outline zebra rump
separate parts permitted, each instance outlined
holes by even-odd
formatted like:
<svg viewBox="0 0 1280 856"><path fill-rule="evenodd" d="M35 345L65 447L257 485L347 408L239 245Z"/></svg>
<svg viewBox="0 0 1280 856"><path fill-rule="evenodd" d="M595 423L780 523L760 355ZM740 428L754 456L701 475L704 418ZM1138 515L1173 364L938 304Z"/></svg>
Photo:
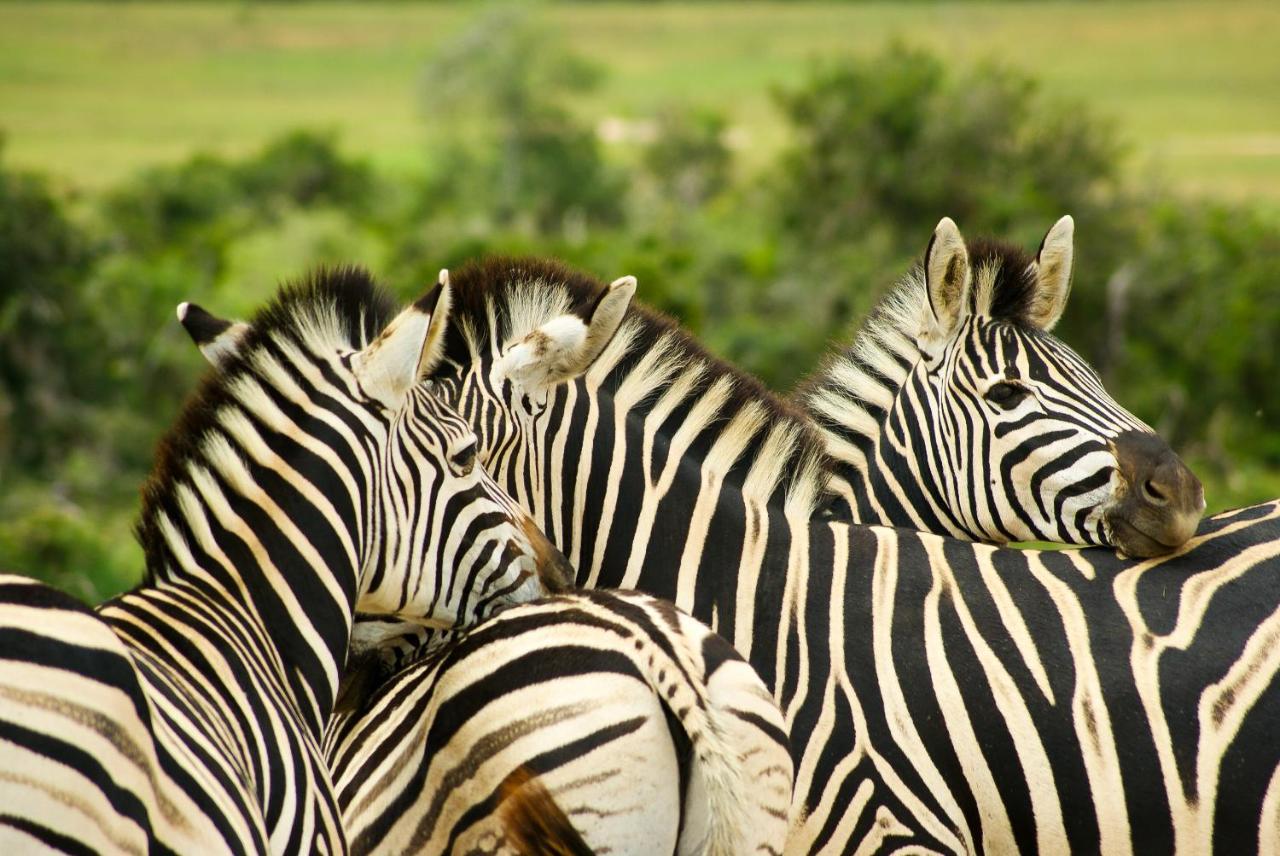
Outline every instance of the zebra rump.
<svg viewBox="0 0 1280 856"><path fill-rule="evenodd" d="M726 641L668 603L640 593L595 591L559 596L511 608L473 628L433 639L426 655L386 675L388 660L374 651L357 657L345 679L341 703L325 737L325 749L353 853L452 853L483 845L484 852L544 853L614 852L781 853L787 836L793 769L781 712L758 676Z"/></svg>

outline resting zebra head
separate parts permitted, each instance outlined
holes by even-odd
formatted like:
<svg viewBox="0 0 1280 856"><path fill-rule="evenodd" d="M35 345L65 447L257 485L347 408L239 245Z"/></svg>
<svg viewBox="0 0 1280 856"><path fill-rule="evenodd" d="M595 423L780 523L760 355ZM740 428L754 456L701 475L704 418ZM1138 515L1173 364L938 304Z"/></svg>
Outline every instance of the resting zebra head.
<svg viewBox="0 0 1280 856"><path fill-rule="evenodd" d="M950 218L940 221L921 264L874 311L853 342L799 389L797 397L824 430L829 452L843 465L832 487L845 495L858 519L995 542L1043 540L1115 546L1135 557L1158 555L1176 549L1192 535L1205 505L1200 483L1155 433L1112 399L1091 367L1051 332L1066 305L1073 269L1073 221L1068 215L1049 231L1034 258L1007 244L991 241L965 242Z"/></svg>
<svg viewBox="0 0 1280 856"><path fill-rule="evenodd" d="M190 303L178 307L180 320L216 367L200 397L203 424L179 459L186 470L174 476L198 484L200 471L219 469L219 460L254 462L283 492L272 508L310 539L321 558L332 567L352 569L351 605L365 613L397 616L437 627L474 622L503 605L526 601L563 588L568 578L565 559L476 464L476 436L423 382L440 361L450 291L444 282L400 313L361 270L341 269L319 273L309 282L283 289L279 297L248 324L226 325ZM180 496L172 490L155 512L163 517Z"/></svg>

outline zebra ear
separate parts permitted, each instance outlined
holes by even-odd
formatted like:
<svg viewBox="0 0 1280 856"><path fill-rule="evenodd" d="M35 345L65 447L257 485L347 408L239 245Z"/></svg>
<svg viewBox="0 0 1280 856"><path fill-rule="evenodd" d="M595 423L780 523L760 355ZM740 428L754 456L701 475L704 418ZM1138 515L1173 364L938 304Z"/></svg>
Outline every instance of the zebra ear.
<svg viewBox="0 0 1280 856"><path fill-rule="evenodd" d="M1048 232L1042 242L1033 266L1036 283L1036 291L1028 312L1028 320L1038 328L1047 332L1055 326L1065 308L1070 291L1073 268L1073 243L1074 221L1070 215L1064 215Z"/></svg>
<svg viewBox="0 0 1280 856"><path fill-rule="evenodd" d="M969 261L966 246L956 224L948 217L944 217L938 224L925 252L924 267L927 293L935 324L928 338L941 341L949 336L963 316L969 284Z"/></svg>
<svg viewBox="0 0 1280 856"><path fill-rule="evenodd" d="M198 305L190 302L183 302L177 306L177 315L178 319L205 358L216 368L222 368L236 355L244 335L250 330L249 325L243 322L225 320L213 315Z"/></svg>
<svg viewBox="0 0 1280 856"><path fill-rule="evenodd" d="M409 390L435 370L443 357L445 333L451 297L447 271L441 271L439 283L429 292L394 318L376 339L354 356L352 363L353 369L365 392L394 410L400 406Z"/></svg>
<svg viewBox="0 0 1280 856"><path fill-rule="evenodd" d="M627 276L613 281L584 315L570 314L551 319L509 347L496 367L497 373L529 388L547 388L579 376L586 371L604 350L620 326L637 285L635 277Z"/></svg>

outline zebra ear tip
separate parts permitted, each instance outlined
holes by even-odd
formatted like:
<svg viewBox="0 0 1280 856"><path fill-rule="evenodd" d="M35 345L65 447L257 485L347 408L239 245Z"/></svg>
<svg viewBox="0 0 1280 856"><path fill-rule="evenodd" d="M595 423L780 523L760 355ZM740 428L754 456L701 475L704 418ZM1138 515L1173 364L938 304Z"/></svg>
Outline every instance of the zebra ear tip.
<svg viewBox="0 0 1280 856"><path fill-rule="evenodd" d="M638 282L635 276L631 275L627 275L618 278L611 283L609 287L610 291L614 291L622 289L627 289L634 291L637 287Z"/></svg>
<svg viewBox="0 0 1280 856"><path fill-rule="evenodd" d="M447 268L443 268L439 271L437 282L440 287L445 288L449 287L450 281L449 272Z"/></svg>
<svg viewBox="0 0 1280 856"><path fill-rule="evenodd" d="M949 234L954 233L958 235L959 231L958 227L953 219L948 216L944 216L940 220L935 228L935 234Z"/></svg>
<svg viewBox="0 0 1280 856"><path fill-rule="evenodd" d="M177 320L181 323L185 322L189 310L191 305L189 302L184 301L179 303L176 309Z"/></svg>

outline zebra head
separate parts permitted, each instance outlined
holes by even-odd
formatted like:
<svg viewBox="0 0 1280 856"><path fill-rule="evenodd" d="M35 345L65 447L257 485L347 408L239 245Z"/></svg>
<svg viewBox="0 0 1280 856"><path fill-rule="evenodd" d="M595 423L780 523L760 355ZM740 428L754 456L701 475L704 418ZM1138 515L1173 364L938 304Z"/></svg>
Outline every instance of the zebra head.
<svg viewBox="0 0 1280 856"><path fill-rule="evenodd" d="M330 494L334 518L349 518L345 540L358 571L354 607L363 613L395 616L438 628L473 623L502 606L527 601L564 588L572 577L564 557L476 463L477 440L470 427L423 382L440 362L450 295L447 280L392 318L386 301L363 271L322 271L302 294L286 292L251 324L223 322L189 302L178 307L178 318L216 369L214 379L242 404L250 424L278 425L295 439L289 444L320 473L311 493ZM317 436L300 438L307 425Z"/></svg>
<svg viewBox="0 0 1280 856"><path fill-rule="evenodd" d="M1073 254L1073 220L1065 215L1050 229L1034 258L1007 244L991 241L965 242L949 217L939 223L920 265L876 308L851 345L801 388L799 398L825 432L830 453L843 464L834 489L845 494L859 519L996 542L1042 540L1114 546L1135 557L1169 553L1192 536L1205 506L1200 482L1154 432L1110 397L1093 368L1051 332L1063 312L1070 288Z"/></svg>

